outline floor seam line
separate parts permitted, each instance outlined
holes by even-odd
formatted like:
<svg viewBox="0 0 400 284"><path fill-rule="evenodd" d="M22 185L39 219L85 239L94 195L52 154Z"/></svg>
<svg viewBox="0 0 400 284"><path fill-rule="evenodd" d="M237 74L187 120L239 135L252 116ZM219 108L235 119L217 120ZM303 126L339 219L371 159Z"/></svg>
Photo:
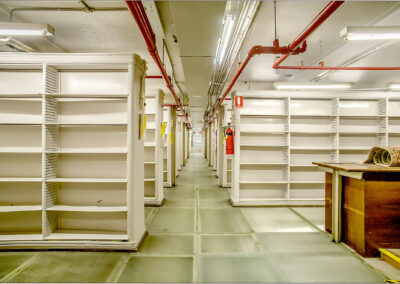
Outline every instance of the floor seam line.
<svg viewBox="0 0 400 284"><path fill-rule="evenodd" d="M23 271L33 262L43 253L41 253L40 252L35 254L19 266L5 276L1 279L0 278L0 282L7 282L16 276Z"/></svg>

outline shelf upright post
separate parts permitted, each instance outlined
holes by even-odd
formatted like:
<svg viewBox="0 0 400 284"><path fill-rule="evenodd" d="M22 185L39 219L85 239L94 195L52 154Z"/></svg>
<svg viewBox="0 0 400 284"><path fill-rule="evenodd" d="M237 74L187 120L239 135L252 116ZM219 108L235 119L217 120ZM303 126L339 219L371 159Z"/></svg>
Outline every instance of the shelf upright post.
<svg viewBox="0 0 400 284"><path fill-rule="evenodd" d="M378 131L379 131L378 136L378 142L380 147L383 147L388 146L388 107L389 103L388 101L388 97L379 100L378 105L378 111L379 119L378 117L379 122Z"/></svg>
<svg viewBox="0 0 400 284"><path fill-rule="evenodd" d="M59 75L56 67L47 64L43 64L43 85L42 108L42 234L44 239L57 229L57 216L55 211L48 211L46 209L56 204L57 184L53 182L49 182L46 180L57 177L57 158L55 153L46 153L49 151L56 152L59 138L57 127L55 124L51 125L47 125L46 123L58 123L58 118L57 99L53 96L49 96L46 94L55 94L59 92Z"/></svg>
<svg viewBox="0 0 400 284"><path fill-rule="evenodd" d="M167 177L165 182L164 180L164 187L171 187L171 151L172 141L170 137L171 133L171 110L168 106L164 111L164 118L163 120L166 125L164 136L164 146L166 143L166 153L164 153L164 155L166 154L166 163L164 171L166 170L167 172Z"/></svg>
<svg viewBox="0 0 400 284"><path fill-rule="evenodd" d="M223 139L224 135L224 127L223 122L225 107L221 107L218 111L218 127L217 134L218 132L217 149L218 156L217 159L217 166L218 184L221 188L222 187L224 182L223 182L226 175L226 163L224 155L224 143Z"/></svg>
<svg viewBox="0 0 400 284"><path fill-rule="evenodd" d="M290 179L290 174L291 176L290 169L291 159L290 154L291 150L291 125L290 127L291 116L290 109L291 99L288 95L288 97L284 98L284 106L285 124L284 131L286 147L285 148L285 160L286 164L285 171L285 178L286 184L285 188L284 197L286 199L290 199L291 194L290 193L290 186L291 188Z"/></svg>
<svg viewBox="0 0 400 284"><path fill-rule="evenodd" d="M127 203L128 210L127 223L127 231L129 240L138 244L146 231L144 213L144 141L140 138L139 131L141 131L139 123L139 117L144 115L144 105L146 68L144 63L138 55L133 55L133 62L128 64L128 77L127 122L127 152Z"/></svg>
<svg viewBox="0 0 400 284"><path fill-rule="evenodd" d="M232 162L231 193L231 200L233 204L238 204L240 197L240 157L241 159L240 152L240 114L241 108L234 108L234 103L235 99L233 95L232 102L232 123L234 134L234 153Z"/></svg>
<svg viewBox="0 0 400 284"><path fill-rule="evenodd" d="M331 129L332 133L331 137L332 141L332 148L331 161L334 162L339 162L339 98L333 98L331 101L331 116L332 114L331 121Z"/></svg>

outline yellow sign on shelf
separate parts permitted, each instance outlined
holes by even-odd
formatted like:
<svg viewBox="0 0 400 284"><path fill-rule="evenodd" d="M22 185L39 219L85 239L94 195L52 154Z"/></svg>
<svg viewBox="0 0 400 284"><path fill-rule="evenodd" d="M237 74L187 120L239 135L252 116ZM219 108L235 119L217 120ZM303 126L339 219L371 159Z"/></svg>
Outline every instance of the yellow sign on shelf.
<svg viewBox="0 0 400 284"><path fill-rule="evenodd" d="M161 124L161 138L163 138L165 133L166 127L166 123L164 122L162 123Z"/></svg>

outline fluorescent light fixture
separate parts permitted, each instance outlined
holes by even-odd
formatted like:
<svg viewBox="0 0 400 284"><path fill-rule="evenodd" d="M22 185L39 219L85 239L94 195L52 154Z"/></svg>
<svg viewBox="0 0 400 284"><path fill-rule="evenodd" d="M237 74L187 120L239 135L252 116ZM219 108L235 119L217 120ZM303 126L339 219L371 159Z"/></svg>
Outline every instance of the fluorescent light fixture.
<svg viewBox="0 0 400 284"><path fill-rule="evenodd" d="M352 83L311 83L281 82L277 82L273 84L275 88L275 89L282 90L316 90L335 89L349 89L352 87Z"/></svg>
<svg viewBox="0 0 400 284"><path fill-rule="evenodd" d="M400 83L391 83L387 85L389 86L388 87L392 90L396 91L400 91Z"/></svg>
<svg viewBox="0 0 400 284"><path fill-rule="evenodd" d="M400 26L347 26L340 31L340 37L346 40L400 40Z"/></svg>
<svg viewBox="0 0 400 284"><path fill-rule="evenodd" d="M234 24L234 19L233 15L227 15L226 19L224 23L224 27L222 37L219 42L220 45L222 45L220 51L218 55L218 59L217 60L218 64L221 64L226 52L228 45L232 32Z"/></svg>
<svg viewBox="0 0 400 284"><path fill-rule="evenodd" d="M47 24L28 23L8 22L0 22L0 35L3 36L51 36L55 34L55 31L53 27Z"/></svg>

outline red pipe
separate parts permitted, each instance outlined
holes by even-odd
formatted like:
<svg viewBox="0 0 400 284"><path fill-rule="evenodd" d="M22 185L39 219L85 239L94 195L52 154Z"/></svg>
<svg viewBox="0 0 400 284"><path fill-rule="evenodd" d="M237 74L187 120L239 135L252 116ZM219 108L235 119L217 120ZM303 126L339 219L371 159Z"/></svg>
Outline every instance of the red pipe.
<svg viewBox="0 0 400 284"><path fill-rule="evenodd" d="M279 47L279 44L277 40L274 41L274 47L269 47L253 46L250 50L246 58L241 64L238 69L224 93L220 101L219 100L210 117L214 116L216 112L219 108L221 106L222 102L231 90L234 85L244 69L252 57L257 54L286 54L272 66L275 68L282 62L291 54L298 54L305 51L306 47L306 38L314 31L345 2L343 1L330 1L328 4L313 20L293 42L287 47ZM299 50L299 47L302 43L302 46Z"/></svg>
<svg viewBox="0 0 400 284"><path fill-rule="evenodd" d="M149 75L151 76L146 76L146 79L163 79L163 76L157 76ZM172 79L170 78L172 77L168 76L170 80Z"/></svg>
<svg viewBox="0 0 400 284"><path fill-rule="evenodd" d="M301 47L298 47L295 49L290 50L289 47L284 46L284 47L279 46L279 41L276 39L273 44L273 46L254 46L249 50L248 54L245 59L240 65L231 82L228 86L223 95L219 100L210 117L214 116L224 100L231 90L244 69L247 65L251 58L256 55L263 54L297 54L302 53L306 51L307 46L306 42L303 42Z"/></svg>
<svg viewBox="0 0 400 284"><path fill-rule="evenodd" d="M303 31L288 47L291 51L297 47L303 42L324 22L345 2L343 1L330 1L327 6L323 9ZM281 64L288 56L289 55L284 55L283 57L276 62L273 66L273 68L275 68Z"/></svg>
<svg viewBox="0 0 400 284"><path fill-rule="evenodd" d="M299 70L362 70L375 71L373 70L380 71L400 70L400 67L335 67L315 66L278 66L274 68L276 69L280 69Z"/></svg>
<svg viewBox="0 0 400 284"><path fill-rule="evenodd" d="M168 88L173 96L178 106L183 110L183 107L172 85L170 77L167 74L159 55L156 47L155 36L147 16L145 10L141 1L126 1L127 6L135 20L142 34L147 46L149 52L155 62L159 68Z"/></svg>

